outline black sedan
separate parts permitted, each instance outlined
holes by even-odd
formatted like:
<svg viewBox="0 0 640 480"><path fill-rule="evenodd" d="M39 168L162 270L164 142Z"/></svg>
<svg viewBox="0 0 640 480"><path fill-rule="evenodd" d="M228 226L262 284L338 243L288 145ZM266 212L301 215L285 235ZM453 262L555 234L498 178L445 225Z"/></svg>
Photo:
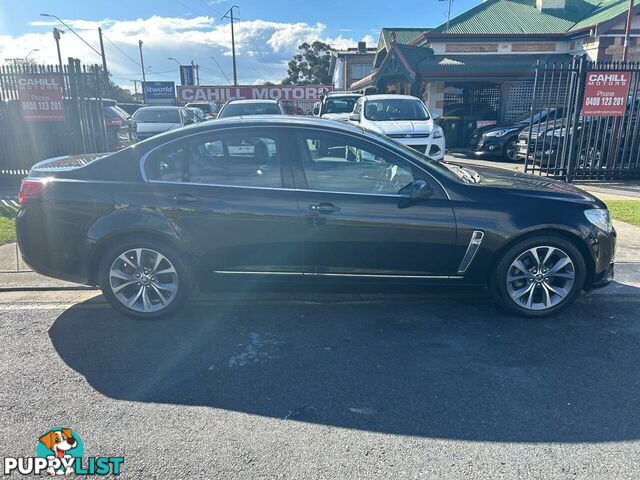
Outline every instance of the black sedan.
<svg viewBox="0 0 640 480"><path fill-rule="evenodd" d="M110 304L125 315L146 318L167 314L184 304L193 288L216 279L245 279L254 283L271 279L308 282L337 281L409 284L488 285L508 310L533 317L557 312L572 303L582 290L604 285L612 279L615 235L604 203L569 184L495 169L473 169L435 161L386 137L342 123L302 117L264 116L217 120L169 132L113 154L56 158L35 165L21 187L17 232L23 257L34 269L46 275L101 287Z"/></svg>
<svg viewBox="0 0 640 480"><path fill-rule="evenodd" d="M518 149L518 137L521 132L532 124L537 124L543 122L551 122L560 119L564 116L564 109L562 107L551 109L543 109L532 115L528 111L509 123L484 126L476 129L472 133L469 142L469 149L475 156L484 157L495 158L511 162L515 162L519 160Z"/></svg>

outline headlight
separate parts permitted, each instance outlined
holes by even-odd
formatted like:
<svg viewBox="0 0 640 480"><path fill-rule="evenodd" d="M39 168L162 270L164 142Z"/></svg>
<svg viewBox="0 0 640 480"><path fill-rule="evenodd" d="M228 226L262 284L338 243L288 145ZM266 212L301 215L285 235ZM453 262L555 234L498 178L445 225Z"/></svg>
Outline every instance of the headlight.
<svg viewBox="0 0 640 480"><path fill-rule="evenodd" d="M444 133L442 128L440 126L436 126L434 129L433 134L433 138L436 139L442 138L444 137Z"/></svg>
<svg viewBox="0 0 640 480"><path fill-rule="evenodd" d="M588 221L594 225L602 230L611 233L613 229L609 212L607 209L599 208L594 209L589 209L584 211L584 214Z"/></svg>
<svg viewBox="0 0 640 480"><path fill-rule="evenodd" d="M512 132L516 131L518 129L501 129L499 130L495 130L484 133L484 136L489 137L500 137L504 136L509 133Z"/></svg>

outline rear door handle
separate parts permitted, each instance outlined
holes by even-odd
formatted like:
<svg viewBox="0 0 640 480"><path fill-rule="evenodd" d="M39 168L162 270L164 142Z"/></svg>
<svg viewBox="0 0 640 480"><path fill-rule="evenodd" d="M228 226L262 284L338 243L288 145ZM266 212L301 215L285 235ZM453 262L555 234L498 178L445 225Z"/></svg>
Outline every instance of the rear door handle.
<svg viewBox="0 0 640 480"><path fill-rule="evenodd" d="M171 199L179 203L191 203L198 202L199 198L193 195L185 193L179 193L171 197Z"/></svg>
<svg viewBox="0 0 640 480"><path fill-rule="evenodd" d="M318 204L313 204L309 205L309 210L316 213L325 214L329 214L338 212L342 209L336 206L331 203L327 202L322 202Z"/></svg>

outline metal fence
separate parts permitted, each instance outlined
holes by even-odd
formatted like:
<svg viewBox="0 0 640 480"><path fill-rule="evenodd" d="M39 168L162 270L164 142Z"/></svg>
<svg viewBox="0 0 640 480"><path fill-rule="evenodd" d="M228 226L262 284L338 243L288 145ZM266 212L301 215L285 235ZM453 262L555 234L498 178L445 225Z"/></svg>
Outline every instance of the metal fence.
<svg viewBox="0 0 640 480"><path fill-rule="evenodd" d="M593 180L640 179L640 137L639 133L640 83L640 64L636 62L591 62L580 56L567 63L542 63L537 66L533 89L531 111L548 113L545 120L537 123L532 119L531 124L519 136L519 154L525 157L525 172L541 175L562 178L569 182L575 179ZM583 102L587 75L595 72L610 73L624 72L628 82L628 92L620 100L620 114L602 115L583 115Z"/></svg>
<svg viewBox="0 0 640 480"><path fill-rule="evenodd" d="M0 183L21 178L34 163L43 159L61 155L105 151L108 145L102 101L106 83L103 71L97 66L82 66L79 60L70 58L68 64L63 66L51 65L0 66L0 150ZM44 77L52 75L58 76L62 88L64 119L60 121L32 121L25 119L19 95L19 79L27 77L32 78Z"/></svg>

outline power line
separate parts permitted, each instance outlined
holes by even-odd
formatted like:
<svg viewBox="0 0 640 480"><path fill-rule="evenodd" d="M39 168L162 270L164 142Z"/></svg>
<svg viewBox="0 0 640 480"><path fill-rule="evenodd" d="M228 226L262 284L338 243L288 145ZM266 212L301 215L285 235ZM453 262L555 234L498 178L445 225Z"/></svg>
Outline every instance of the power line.
<svg viewBox="0 0 640 480"><path fill-rule="evenodd" d="M140 66L140 63L134 59L125 52L112 41L110 39L103 31L103 36L108 40L110 44L131 61L138 66Z"/></svg>

